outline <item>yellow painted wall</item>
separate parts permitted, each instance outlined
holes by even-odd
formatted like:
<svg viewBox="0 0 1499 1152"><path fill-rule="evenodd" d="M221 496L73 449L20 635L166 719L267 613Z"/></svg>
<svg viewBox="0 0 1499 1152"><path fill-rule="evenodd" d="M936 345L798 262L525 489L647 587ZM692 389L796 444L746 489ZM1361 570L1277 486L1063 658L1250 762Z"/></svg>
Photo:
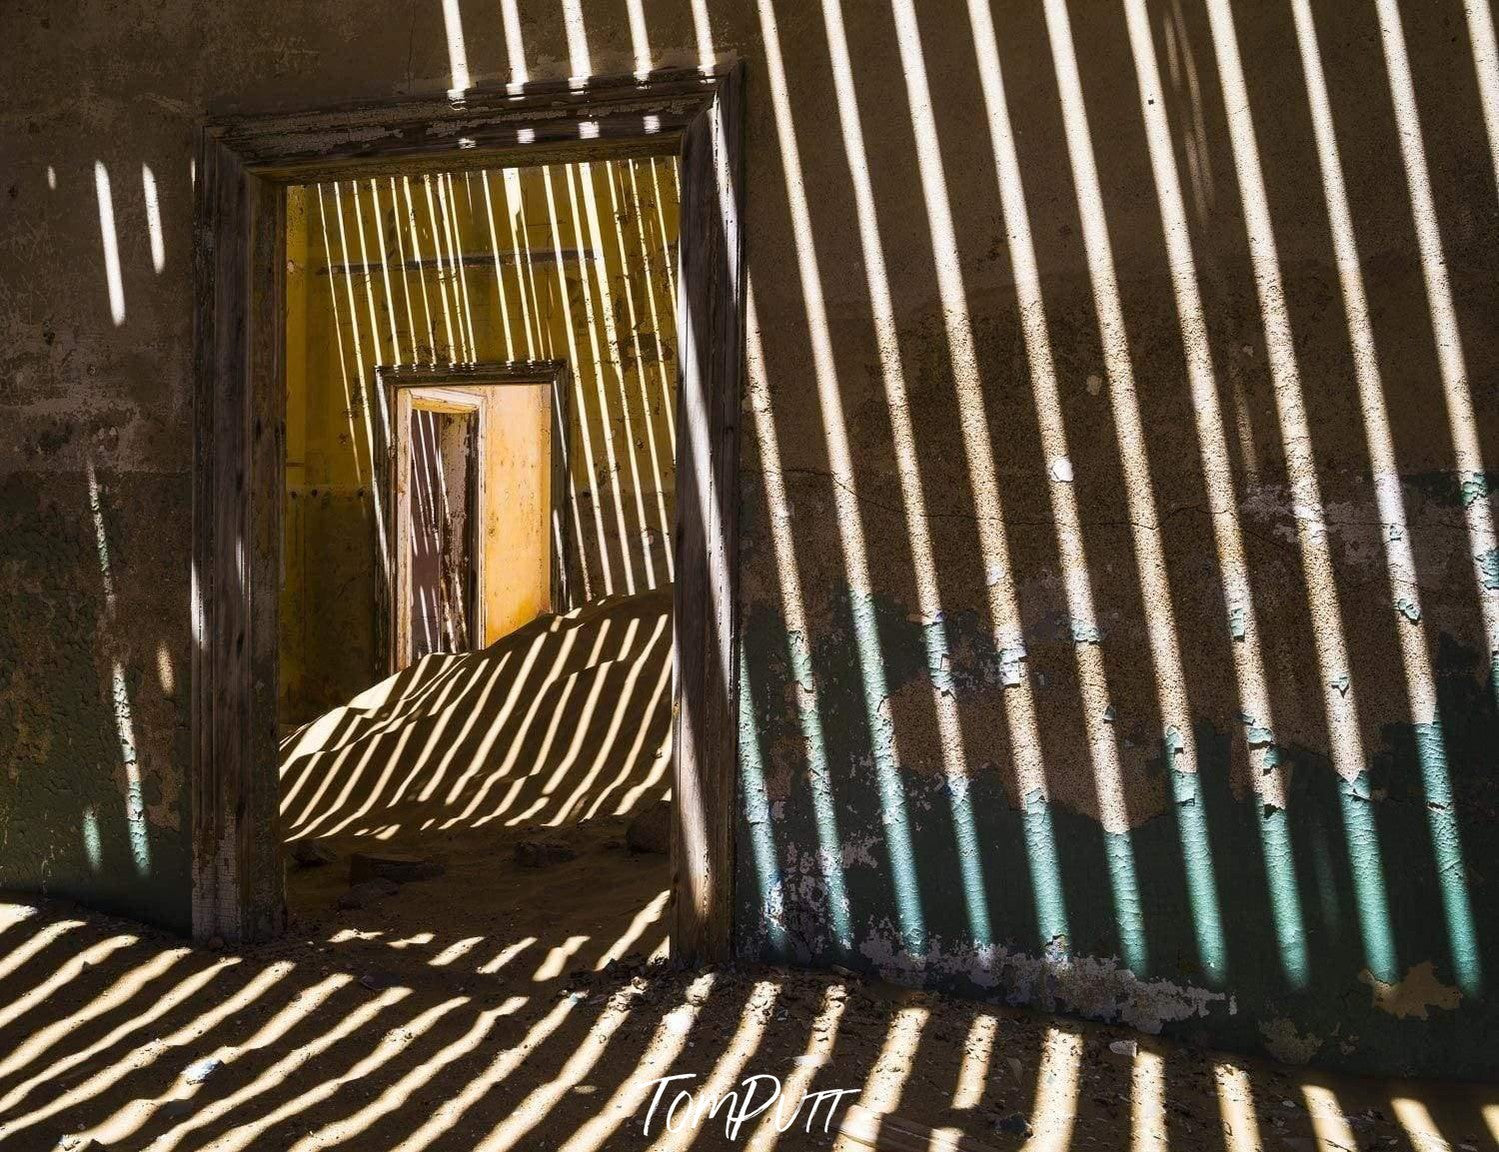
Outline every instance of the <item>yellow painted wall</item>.
<svg viewBox="0 0 1499 1152"><path fill-rule="evenodd" d="M670 530L675 516L675 267L678 215L675 161L666 158L342 182L291 190L288 225L287 474L281 641L283 721L297 722L345 700L380 675L375 654L376 544L380 513L371 445L381 443L389 414L372 386L377 365L556 359L568 361L572 383L567 515L576 545L570 583L580 600L662 586L671 580ZM486 588L486 602L495 606L489 640L543 608L513 587ZM505 545L532 573L534 556L500 530ZM508 411L503 425L528 419L526 412ZM503 581L504 562L489 565L490 576Z"/></svg>

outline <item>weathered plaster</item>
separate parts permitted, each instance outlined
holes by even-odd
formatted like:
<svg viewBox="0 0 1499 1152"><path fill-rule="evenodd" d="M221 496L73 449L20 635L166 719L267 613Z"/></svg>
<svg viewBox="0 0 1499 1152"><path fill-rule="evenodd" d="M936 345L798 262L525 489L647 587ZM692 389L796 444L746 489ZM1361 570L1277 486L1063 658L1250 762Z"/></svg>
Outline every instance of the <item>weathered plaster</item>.
<svg viewBox="0 0 1499 1152"><path fill-rule="evenodd" d="M1494 865L1499 649L1483 622L1499 591L1469 518L1495 514L1498 192L1463 3L1399 4L1420 131L1398 130L1375 4L1312 4L1397 475L1375 474L1292 5L1227 5L1248 99L1229 99L1204 4L989 4L1032 259L1005 213L972 24L964 5L903 5L919 43L875 0L646 3L642 39L621 3L520 4L519 42L485 5L333 1L313 21L282 0L214 6L127 0L111 6L4 5L0 43L10 93L0 120L0 358L4 727L0 880L122 902L157 920L185 915L185 842L149 816L153 878L134 877L123 822L111 657L124 667L149 815L184 811L182 711L189 651L189 153L192 128L211 112L297 108L453 86L443 10L458 9L474 81L630 71L734 51L749 62L748 267L756 308L742 457L743 694L737 919L740 953L874 971L1139 1023L1212 1043L1311 1059L1382 1071L1493 1075L1499 884ZM1122 324L1104 332L1055 60L1058 12L1067 17ZM1281 286L1267 323L1250 241L1229 109L1254 127ZM1455 330L1436 336L1401 142L1422 143ZM1128 357L1154 513L1144 516L1121 462L1119 357ZM102 483L119 609L106 627L84 471L89 460ZM1458 458L1442 358L1460 344L1481 462ZM1147 122L1162 115L1180 186L1181 227L1166 230ZM109 174L125 316L115 324L100 228L95 162ZM1032 351L1043 332L1066 449L1044 443ZM1179 699L1164 692L1150 629L1168 609L1182 669ZM154 269L141 178L147 164L159 188L165 264ZM1091 617L1075 611L1059 538L1085 554ZM1427 1017L1384 1011L1373 999L1429 964L1413 990ZM1160 96L1141 99L1138 28L1153 38ZM80 808L95 808L105 868L89 871ZM1139 896L1125 941L1114 884L1127 865ZM179 697L156 689L159 644L171 651ZM1201 301L1195 313L1177 298L1183 248ZM1221 410L1223 448L1202 442L1204 400ZM1281 417L1298 400L1306 431L1286 444ZM1346 667L1322 658L1317 632L1343 640ZM1057 500L1076 502L1076 536L1057 532ZM1247 699L1239 671L1254 663L1266 706ZM987 441L993 480L975 475L973 445ZM1294 356L1300 398L1270 364ZM988 940L977 939L975 902L986 903ZM1242 572L1219 548L1237 532ZM1113 757L1117 788L1096 774Z"/></svg>

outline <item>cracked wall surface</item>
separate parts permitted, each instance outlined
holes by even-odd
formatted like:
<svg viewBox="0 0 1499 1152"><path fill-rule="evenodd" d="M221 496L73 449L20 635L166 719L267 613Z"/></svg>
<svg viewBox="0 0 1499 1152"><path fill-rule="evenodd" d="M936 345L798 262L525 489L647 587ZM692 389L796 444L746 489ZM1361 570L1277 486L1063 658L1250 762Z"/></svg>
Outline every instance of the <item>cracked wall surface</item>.
<svg viewBox="0 0 1499 1152"><path fill-rule="evenodd" d="M62 891L180 926L186 916L186 683L189 655L191 138L207 114L294 108L503 80L627 72L736 54L748 62L749 383L742 419L740 729L735 941L740 955L847 967L1299 1059L1388 1071L1492 1076L1499 916L1495 860L1499 566L1493 545L1499 145L1493 39L1484 2L1125 0L1121 5L869 2L327 3L315 27L277 0L226 6L129 0L110 6L6 5L0 52L12 92L0 117L0 322L5 439L0 450L0 884Z"/></svg>

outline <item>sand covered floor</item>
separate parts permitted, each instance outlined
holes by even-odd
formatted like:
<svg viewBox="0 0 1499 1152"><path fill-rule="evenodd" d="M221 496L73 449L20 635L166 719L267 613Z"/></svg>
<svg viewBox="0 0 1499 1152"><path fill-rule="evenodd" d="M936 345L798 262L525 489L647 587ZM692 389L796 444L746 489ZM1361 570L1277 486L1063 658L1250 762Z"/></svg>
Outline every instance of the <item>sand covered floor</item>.
<svg viewBox="0 0 1499 1152"><path fill-rule="evenodd" d="M631 916L614 897L567 903L601 885L599 866L615 850L601 847L547 870L533 891L555 916L500 907L481 938L424 912L423 883L365 910L346 911L269 947L231 955L187 947L179 940L53 902L0 904L0 1149L109 1148L142 1149L473 1149L868 1148L838 1125L869 1133L869 1116L851 1111L846 1097L826 1134L823 1107L807 1132L807 1093L856 1088L860 1107L897 1117L876 1123L965 1132L982 1148L1351 1152L1368 1149L1487 1150L1499 1144L1499 1089L1359 1081L1207 1053L1135 1034L843 978L766 969L681 972L612 958L646 950L658 928L659 895L637 901ZM662 1114L683 1085L702 1103L754 1076L765 1094L776 1076L786 1105L749 1118L730 1139L724 1119L677 1110L675 1132L662 1133ZM644 1132L659 1077L691 1077L672 1083ZM930 1141L891 1148L952 1148Z"/></svg>

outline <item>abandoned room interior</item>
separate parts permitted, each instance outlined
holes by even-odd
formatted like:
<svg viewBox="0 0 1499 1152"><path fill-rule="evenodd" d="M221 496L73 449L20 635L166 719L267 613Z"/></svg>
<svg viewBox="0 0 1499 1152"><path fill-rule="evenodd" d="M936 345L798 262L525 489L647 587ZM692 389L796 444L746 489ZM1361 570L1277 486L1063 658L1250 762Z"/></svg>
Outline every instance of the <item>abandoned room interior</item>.
<svg viewBox="0 0 1499 1152"><path fill-rule="evenodd" d="M359 1150L837 1149L841 1152L1483 1152L1499 1142L1499 423L1499 50L1492 0L329 0L312 16L284 0L121 0L101 7L14 0L0 7L0 322L0 1149Z"/></svg>
<svg viewBox="0 0 1499 1152"><path fill-rule="evenodd" d="M285 236L285 470L277 664L281 829L289 849L288 910L304 923L380 902L390 940L430 938L431 917L479 932L449 945L454 959L478 948L497 914L522 944L576 920L560 947L531 958L523 947L485 958L481 969L528 962L537 969L664 955L671 660L671 527L674 518L677 169L670 155L508 169L423 172L288 188ZM582 854L588 865L560 870L586 844L614 849Z"/></svg>

